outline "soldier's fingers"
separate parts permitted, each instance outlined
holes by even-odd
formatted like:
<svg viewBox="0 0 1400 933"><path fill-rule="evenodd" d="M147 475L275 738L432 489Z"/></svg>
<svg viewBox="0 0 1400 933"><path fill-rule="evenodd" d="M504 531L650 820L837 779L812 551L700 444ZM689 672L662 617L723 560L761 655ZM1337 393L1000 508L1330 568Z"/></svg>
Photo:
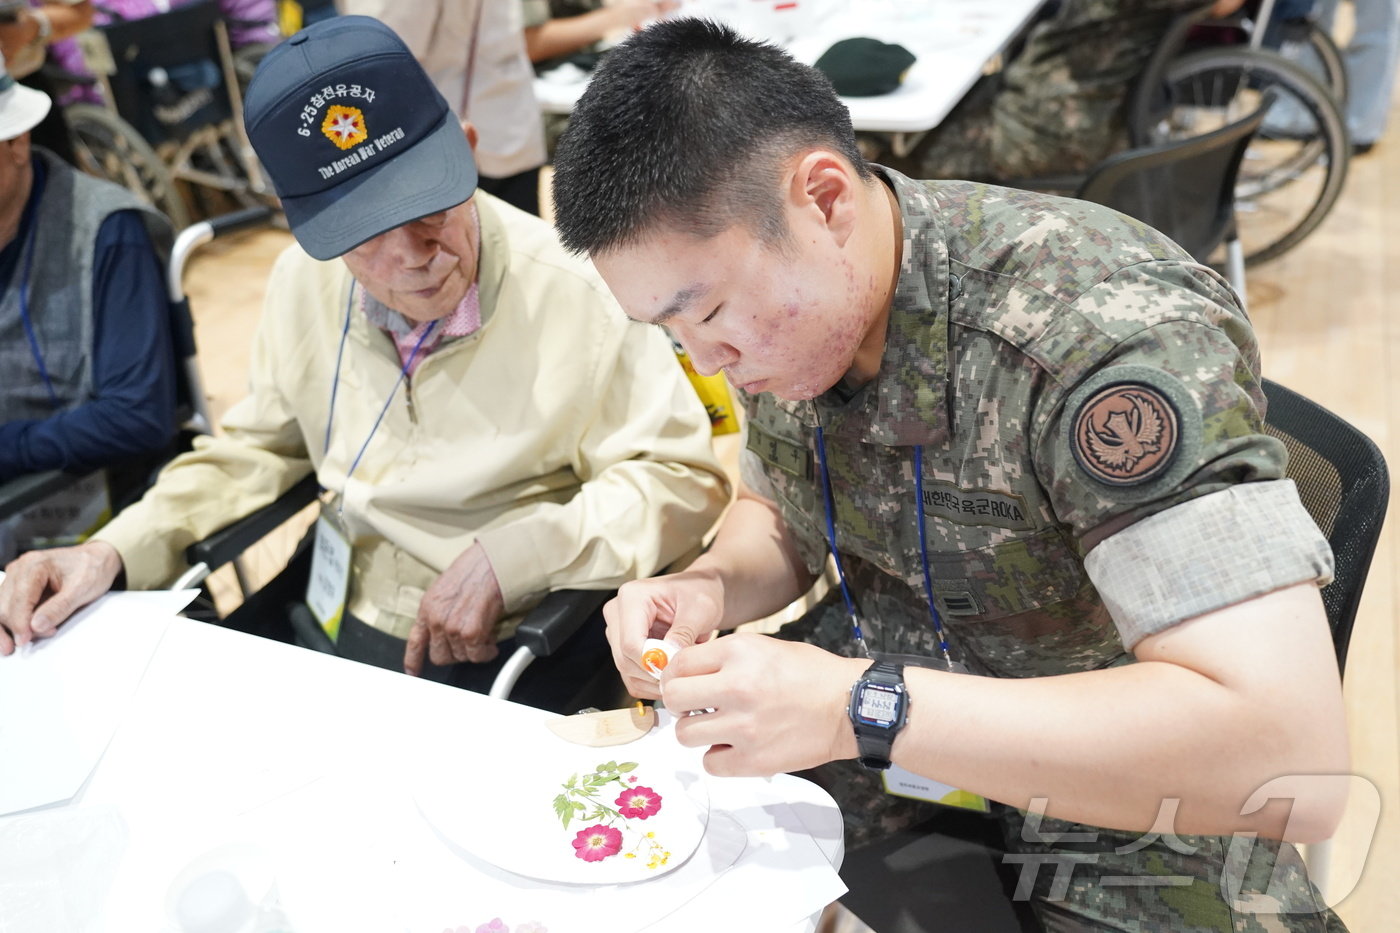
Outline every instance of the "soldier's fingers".
<svg viewBox="0 0 1400 933"><path fill-rule="evenodd" d="M14 644L8 633L4 627L0 624L0 656L7 656L11 654L14 649Z"/></svg>
<svg viewBox="0 0 1400 933"><path fill-rule="evenodd" d="M661 694L659 682L649 675L628 674L623 676L624 686L632 697L640 699L661 699Z"/></svg>
<svg viewBox="0 0 1400 933"><path fill-rule="evenodd" d="M624 586L609 605L616 604L615 612L616 624L609 620L609 640L615 644L623 660L638 665L646 637L650 635L658 615L656 604L644 586ZM616 640L612 635L616 628Z"/></svg>
<svg viewBox="0 0 1400 933"><path fill-rule="evenodd" d="M743 768L742 757L734 747L727 745L721 744L712 746L703 757L703 766L708 773L717 776L743 776L753 773Z"/></svg>

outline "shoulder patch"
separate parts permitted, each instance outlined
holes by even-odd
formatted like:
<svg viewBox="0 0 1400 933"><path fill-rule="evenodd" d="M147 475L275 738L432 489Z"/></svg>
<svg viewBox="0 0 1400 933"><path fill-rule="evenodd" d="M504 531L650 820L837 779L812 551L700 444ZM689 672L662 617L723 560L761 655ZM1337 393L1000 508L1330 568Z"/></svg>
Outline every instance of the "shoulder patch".
<svg viewBox="0 0 1400 933"><path fill-rule="evenodd" d="M1147 482L1167 471L1178 455L1181 439L1181 414L1168 395L1145 383L1129 382L1104 387L1081 402L1073 418L1071 449L1081 468L1095 480L1112 486L1131 486Z"/></svg>

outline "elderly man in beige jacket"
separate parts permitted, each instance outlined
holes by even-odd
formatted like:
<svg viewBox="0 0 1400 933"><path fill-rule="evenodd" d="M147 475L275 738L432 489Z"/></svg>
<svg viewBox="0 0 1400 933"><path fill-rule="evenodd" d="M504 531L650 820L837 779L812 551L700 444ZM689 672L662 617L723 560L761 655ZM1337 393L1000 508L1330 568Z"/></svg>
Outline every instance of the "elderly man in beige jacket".
<svg viewBox="0 0 1400 933"><path fill-rule="evenodd" d="M0 652L53 633L68 615L113 586L123 572L130 588L165 586L181 571L185 546L265 505L313 470L327 494L317 548L342 548L349 579L336 644L341 655L418 674L427 662L454 668L446 679L473 688L521 613L553 588L610 586L658 571L697 543L727 502L728 486L710 448L708 419L663 336L629 324L590 264L566 254L548 225L475 189L474 130L461 125L394 32L368 17L338 17L310 27L269 53L249 88L245 114L251 139L274 180L298 243L278 258L253 353L250 395L225 416L223 437L205 438L166 468L147 496L80 547L28 554L11 565L0 591Z"/></svg>

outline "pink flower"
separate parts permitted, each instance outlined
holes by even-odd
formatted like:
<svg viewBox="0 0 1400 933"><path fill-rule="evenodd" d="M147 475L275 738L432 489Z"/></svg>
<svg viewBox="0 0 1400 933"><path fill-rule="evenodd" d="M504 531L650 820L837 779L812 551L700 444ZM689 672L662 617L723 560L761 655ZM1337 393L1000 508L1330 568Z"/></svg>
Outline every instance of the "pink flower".
<svg viewBox="0 0 1400 933"><path fill-rule="evenodd" d="M650 788L645 786L638 786L625 790L617 799L615 803L623 817L631 819L645 819L657 813L661 809L662 798Z"/></svg>
<svg viewBox="0 0 1400 933"><path fill-rule="evenodd" d="M475 933L510 933L509 928L499 917L493 919L488 923L482 924L477 927Z"/></svg>
<svg viewBox="0 0 1400 933"><path fill-rule="evenodd" d="M517 926L516 933L548 933L547 927L535 921L528 921L523 924Z"/></svg>
<svg viewBox="0 0 1400 933"><path fill-rule="evenodd" d="M576 851L576 857L592 862L601 860L616 854L621 848L622 836L619 830L599 824L581 831L576 836L572 843Z"/></svg>
<svg viewBox="0 0 1400 933"><path fill-rule="evenodd" d="M628 783L636 783L638 779L637 775L633 775L628 777Z"/></svg>

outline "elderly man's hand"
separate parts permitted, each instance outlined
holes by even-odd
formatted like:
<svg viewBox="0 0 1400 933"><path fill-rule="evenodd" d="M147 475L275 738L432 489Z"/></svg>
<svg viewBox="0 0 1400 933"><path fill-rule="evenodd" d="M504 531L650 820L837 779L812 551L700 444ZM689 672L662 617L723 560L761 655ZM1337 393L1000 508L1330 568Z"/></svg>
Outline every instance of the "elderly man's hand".
<svg viewBox="0 0 1400 933"><path fill-rule="evenodd" d="M30 551L8 565L4 581L0 585L0 655L9 655L17 645L23 645L35 638L51 636L63 622L76 611L110 590L123 568L120 556L113 546L104 542L94 541L75 547Z"/></svg>
<svg viewBox="0 0 1400 933"><path fill-rule="evenodd" d="M427 590L420 603L417 619L408 637L404 661L405 672L416 676L421 673L425 652L433 664L442 665L467 661L483 663L496 658L495 629L504 612L504 602L500 587L486 554L479 544L473 544L450 565Z"/></svg>

